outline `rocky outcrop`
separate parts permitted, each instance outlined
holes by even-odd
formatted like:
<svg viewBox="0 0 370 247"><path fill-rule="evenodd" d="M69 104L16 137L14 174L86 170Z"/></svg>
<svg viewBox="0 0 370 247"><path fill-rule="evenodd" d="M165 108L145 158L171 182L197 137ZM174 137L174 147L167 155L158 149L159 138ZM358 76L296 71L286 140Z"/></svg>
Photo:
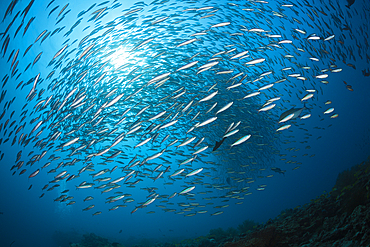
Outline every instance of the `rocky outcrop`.
<svg viewBox="0 0 370 247"><path fill-rule="evenodd" d="M301 247L325 247L340 246L353 247L370 246L370 163L368 162L364 165L358 165L353 169L344 172L338 176L337 184L329 194L324 194L318 198L301 208L291 209L286 210L276 218L267 222L266 224L259 226L257 230L235 241L224 243L223 246L228 247L240 246L251 247L278 247L282 246Z"/></svg>

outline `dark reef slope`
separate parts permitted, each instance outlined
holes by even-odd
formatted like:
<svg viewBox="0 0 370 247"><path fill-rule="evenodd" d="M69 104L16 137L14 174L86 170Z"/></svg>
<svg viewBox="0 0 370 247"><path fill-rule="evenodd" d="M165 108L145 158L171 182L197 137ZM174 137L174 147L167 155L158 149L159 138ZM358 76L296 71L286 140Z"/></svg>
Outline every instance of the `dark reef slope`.
<svg viewBox="0 0 370 247"><path fill-rule="evenodd" d="M239 246L252 247L307 246L351 246L355 247L362 246L370 246L370 159L368 161L354 167L339 174L334 188L330 193L324 194L300 208L286 210L276 218L258 227L256 231L242 236L238 239L221 244L226 247Z"/></svg>

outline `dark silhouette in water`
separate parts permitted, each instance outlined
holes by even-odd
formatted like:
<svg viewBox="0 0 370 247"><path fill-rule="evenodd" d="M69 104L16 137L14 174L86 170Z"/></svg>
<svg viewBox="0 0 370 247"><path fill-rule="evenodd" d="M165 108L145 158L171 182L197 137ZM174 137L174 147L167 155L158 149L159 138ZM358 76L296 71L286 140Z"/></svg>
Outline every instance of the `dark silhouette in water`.
<svg viewBox="0 0 370 247"><path fill-rule="evenodd" d="M226 138L225 136L221 141L217 142L216 140L216 143L213 149L213 151L215 151L219 148Z"/></svg>
<svg viewBox="0 0 370 247"><path fill-rule="evenodd" d="M344 24L344 26L343 24L344 28L340 27L340 28L342 31L345 30L351 30L351 29L348 25ZM347 6L347 5L346 4L346 6Z"/></svg>
<svg viewBox="0 0 370 247"><path fill-rule="evenodd" d="M368 70L362 70L363 75L367 77L370 76L370 69L366 69Z"/></svg>
<svg viewBox="0 0 370 247"><path fill-rule="evenodd" d="M303 108L292 108L282 113L279 118L279 123L285 118L290 115L293 114L293 115L294 116L289 119L294 119L300 116L300 115L304 109L307 109L305 105L305 103Z"/></svg>
<svg viewBox="0 0 370 247"><path fill-rule="evenodd" d="M348 5L345 6L348 8L349 8L354 4L355 0L347 0L348 4Z"/></svg>
<svg viewBox="0 0 370 247"><path fill-rule="evenodd" d="M273 171L281 174L283 174L285 177L285 174L286 170L281 170L280 168L274 167L270 169Z"/></svg>

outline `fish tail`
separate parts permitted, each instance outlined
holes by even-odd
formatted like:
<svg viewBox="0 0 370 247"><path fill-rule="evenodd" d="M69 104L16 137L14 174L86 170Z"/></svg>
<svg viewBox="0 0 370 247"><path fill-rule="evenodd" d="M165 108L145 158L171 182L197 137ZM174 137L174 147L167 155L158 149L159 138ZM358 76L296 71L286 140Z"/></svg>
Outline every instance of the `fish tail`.
<svg viewBox="0 0 370 247"><path fill-rule="evenodd" d="M311 108L310 108L306 106L306 101L304 104L304 109L306 109L310 111L311 113Z"/></svg>

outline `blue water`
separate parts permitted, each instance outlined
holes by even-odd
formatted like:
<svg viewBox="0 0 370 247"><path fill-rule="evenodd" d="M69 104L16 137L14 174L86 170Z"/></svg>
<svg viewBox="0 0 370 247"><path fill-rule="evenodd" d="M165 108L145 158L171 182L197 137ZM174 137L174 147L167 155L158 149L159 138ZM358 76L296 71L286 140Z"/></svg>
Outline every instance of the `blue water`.
<svg viewBox="0 0 370 247"><path fill-rule="evenodd" d="M311 67L304 82L290 78L289 87L287 83L274 84L276 91L268 90L257 100L251 102L259 107L268 99L278 95L282 97L276 107L268 112L256 113L259 108L249 109L259 122L251 122L269 144L260 153L248 143L226 150L237 138L228 138L220 148L223 157L215 156L210 152L215 142L220 140L228 124L205 128L206 143L210 146L202 160L194 163L189 171L202 167L209 167L201 161L214 161L220 163L222 167L216 166L210 177L202 177L204 183L219 183L210 178L220 177L219 181L226 184L227 168L233 168L238 172L244 170L238 165L249 162L246 156L255 156L253 166L258 171L249 171L244 177L251 176L257 181L250 185L243 182L241 187L249 186L252 194L244 196L243 200L232 200L223 204L223 198L213 199L214 204L194 210L207 210L207 213L188 217L170 212L165 212L158 206L163 199L158 199L146 208L131 213L140 202L145 202L149 193L139 188L158 187L161 194L170 195L183 189L182 184L165 185L168 176L178 169L177 163L187 159L180 154L172 156L171 163L176 164L165 177L158 180L146 179L134 188L126 188L123 184L119 191L133 195L124 198L134 198L135 202L127 203L127 207L109 211L116 204L104 202L113 192L103 194L97 189L74 189L83 181L93 182L87 172L72 181L60 181L60 186L51 191L42 191L42 187L53 179L59 172L66 170L71 174L77 174L84 162L75 167L60 168L57 173L48 174L44 171L55 167L61 161L68 162L66 153L50 150L46 156L62 156L34 178L28 178L30 174L46 163L46 159L29 166L25 166L32 156L42 152L31 142L26 148L17 143L11 146L14 134L10 136L9 141L0 145L1 152L5 154L0 163L0 213L0 246L23 246L66 246L70 242L78 242L82 234L93 233L128 246L148 240L152 244L158 242L168 242L207 235L211 229L236 227L247 219L261 223L275 217L284 209L303 205L333 187L338 173L366 160L370 152L370 118L368 114L370 103L368 95L370 88L370 78L363 75L362 70L370 70L368 39L370 2L357 0L350 9L345 7L346 1L334 2L336 10L320 1L309 2L314 7L300 6L294 1L288 2L271 1L266 5L277 11L276 5L293 3L298 16L288 9L284 13L289 17L306 18L302 25L273 17L271 25L246 12L238 11L248 19L260 22L259 27L244 21L241 15L226 8L227 2L208 1L197 3L172 1L160 4L159 13L149 13L154 4L150 1L144 1L147 5L139 16L153 14L152 18L156 19L173 14L180 8L213 6L221 8L216 19L208 18L200 21L201 26L196 26L195 19L189 19L175 27L184 25L184 29L176 29L177 33L171 33L171 25L160 26L157 30L162 36L155 42L175 45L189 39L189 34L203 30L224 20L236 24L221 30L236 32L242 24L271 30L275 34L279 34L305 50L309 45L303 40L313 33L325 38L334 33L335 38L324 44L334 49L329 54L335 62L324 56L315 64L309 60L310 54L305 53L293 60ZM68 39L70 52L93 28L83 31L86 27L99 25L89 20L92 12L106 6L113 6L112 1L102 6L96 6L83 16L82 20L69 37L63 36L79 18L77 14L93 5L92 1L71 2L58 19L57 14L69 1L56 1L47 8L49 1L35 1L15 39L14 34L24 17L20 15L8 31L11 41L4 56L0 60L1 80L7 74L11 77L1 91L8 90L0 106L1 115L6 102L16 97L0 122L5 124L12 111L17 111L8 123L21 121L21 112L33 84L15 89L23 79L24 84L39 73L44 80L37 87L38 93L43 87L46 91L41 98L45 99L52 94L69 92L73 87L66 85L53 92L47 88L52 79L45 79L52 69L48 64ZM123 32L129 39L126 52L112 58L112 65L116 70L121 65L123 57L131 56L136 65L144 66L151 60L147 57L134 57L146 49L152 49L146 55L150 57L156 53L155 47L139 49L137 53L131 54L127 51L149 36L143 35L140 20L137 26ZM276 77L271 76L260 83L252 83L241 90L245 95L281 78L281 68L293 66L292 74L303 70L287 60L285 66L276 58L281 58L280 49L269 53L272 57L267 68L250 67L244 72L259 74L270 69L274 70ZM312 113L311 117L304 120L293 120L292 127L276 135L277 119L282 112L294 106L302 107L300 100L305 94L303 87L316 89L315 96L306 103L307 108L302 115ZM219 40L204 39L204 43L187 45L181 52L189 57L198 52L209 55L224 48L225 37L220 36ZM196 201L189 201L180 195L174 198L174 205L168 207L181 211L180 202L196 202L204 205L210 201L203 199L210 196L221 196L226 193L213 188L212 194L199 195L197 189L205 185L196 185ZM132 9L136 2L124 0L119 8L108 10L99 22L105 24ZM33 45L27 54L23 57L24 52L43 30L52 31L61 26L66 26L61 32ZM18 11L22 11L29 3L21 0L0 26L0 33L4 32ZM329 68L329 64L335 64L344 71L337 73L328 72L327 85L314 78L322 69ZM36 96L27 106L27 129L20 132L29 133L37 122L30 124L31 119L37 117L40 113L28 116L38 101ZM233 100L237 106L241 106L240 95L227 92L218 102L218 108ZM64 189L69 189L68 195L74 197L75 204L71 205L54 201ZM16 75L12 77L10 52L20 49ZM20 150L25 164L14 176L10 171ZM156 152L141 149L128 152L128 157L120 160L127 164L135 154L152 154ZM175 59L173 64L163 62L162 70L153 72L148 79L165 72L165 65L179 68L187 63L177 64L176 58L170 58ZM308 9L324 9L327 16L319 13L313 22L306 15ZM334 25L333 16L343 15L341 27L347 24L352 30L342 30ZM207 78L200 81L209 87L215 83L216 75L208 74ZM0 20L4 15L10 1L2 0L0 11ZM24 72L27 66L42 51L40 61ZM243 42L251 46L260 39L256 35ZM127 139L124 144L133 147L138 143L138 139ZM23 37L24 27L31 17L36 17ZM286 170L285 175L272 172L270 167L276 167ZM111 168L119 163L113 162L105 166L96 167L95 172L105 168ZM4 127L0 133L4 143L13 126L5 133ZM296 28L307 30L307 34L301 36L292 30ZM262 9L260 16L272 17L271 11ZM77 54L72 52L68 59L79 57L87 44ZM245 1L226 1L246 6L251 6ZM235 122L251 117L247 115L235 117ZM179 76L174 77L184 85L189 82ZM316 27L310 28L315 22L324 29L324 34ZM331 114L323 114L330 106L336 110ZM94 201L84 202L85 196L94 196ZM288 52L294 55L291 43L286 45ZM86 212L81 210L92 204L96 207ZM267 185L264 191L255 190L260 185ZM58 4L59 8L48 17L49 12ZM213 206L230 204L225 208L218 209ZM69 10L61 23L54 24ZM352 86L353 91L348 90L343 81ZM25 168L28 172L19 176L19 171ZM177 9L165 10L176 3ZM224 211L220 215L210 216L217 211ZM96 211L102 211L101 215L91 216ZM319 49L319 45L314 43L322 41L312 41L314 47ZM266 57L267 53L260 51L260 57ZM104 145L100 144L96 151L104 149ZM81 84L88 85L92 82L84 80ZM292 39L292 34L298 36L300 40ZM109 37L104 41L108 43L114 39ZM251 142L257 141L253 132ZM327 100L333 101L330 105L324 105ZM340 115L336 118L329 117L335 113ZM277 151L288 156L277 156ZM153 101L158 94L152 92ZM204 107L205 112L213 102ZM328 30L324 21L333 29ZM62 66L66 66L69 60L65 60ZM355 69L345 64L354 64ZM121 176L112 174L112 179ZM170 21L178 17L171 15ZM264 3L255 3L261 7ZM140 38L133 40L136 34ZM184 181L193 181L191 177ZM64 144L67 139L57 144ZM296 162L291 165L288 160ZM285 29L280 28L283 22ZM339 45L338 40L345 42ZM186 154L192 153L185 149ZM184 134L182 138L190 137ZM234 204L239 201L244 204ZM240 132L238 138L243 136Z"/></svg>

